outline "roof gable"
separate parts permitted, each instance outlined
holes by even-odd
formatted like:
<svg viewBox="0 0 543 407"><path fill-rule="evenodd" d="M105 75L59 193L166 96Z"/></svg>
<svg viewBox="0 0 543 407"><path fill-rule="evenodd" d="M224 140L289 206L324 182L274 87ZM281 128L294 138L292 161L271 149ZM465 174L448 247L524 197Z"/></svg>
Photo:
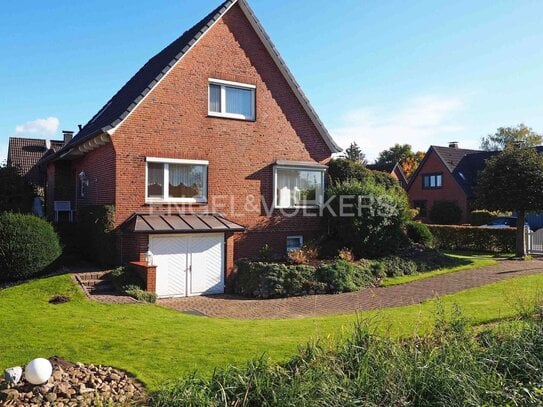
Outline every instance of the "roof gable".
<svg viewBox="0 0 543 407"><path fill-rule="evenodd" d="M342 149L335 143L312 107L255 15L245 0L227 0L152 58L123 86L77 134L67 146L66 149L77 146L101 134L106 133L112 134L117 126L133 112L139 104L171 70L192 48L219 19L223 17L234 4L238 4L275 62L325 142L332 152L338 152Z"/></svg>

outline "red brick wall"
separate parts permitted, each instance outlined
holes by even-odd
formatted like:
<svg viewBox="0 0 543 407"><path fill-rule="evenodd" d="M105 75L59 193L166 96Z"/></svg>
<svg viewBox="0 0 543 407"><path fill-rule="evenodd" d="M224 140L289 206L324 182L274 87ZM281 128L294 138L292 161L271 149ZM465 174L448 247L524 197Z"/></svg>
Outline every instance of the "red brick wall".
<svg viewBox="0 0 543 407"><path fill-rule="evenodd" d="M423 200L427 200L427 211L429 213L434 201L440 201L444 200L451 201L456 201L462 210L463 216L462 223L468 222L468 207L466 194L450 173L436 153L432 151L424 163L423 167L416 177L408 190L408 194L411 205L414 206L414 201ZM423 189L423 176L426 174L433 174L436 173L443 173L443 187L439 189ZM425 222L430 222L429 217L421 217L420 219Z"/></svg>
<svg viewBox="0 0 543 407"><path fill-rule="evenodd" d="M145 156L172 158L204 159L209 161L208 176L208 198L210 203L218 196L233 196L234 202L222 210L226 217L247 227L249 232L235 237L235 258L249 256L266 242L284 250L288 234L314 235L320 226L318 219L301 217L285 218L280 216L266 217L260 199L261 194L271 206L273 182L272 164L276 159L326 162L332 154L239 8L236 4L201 40L118 128L111 138L116 152L116 184L115 197L118 225L125 221L133 212L154 209L169 209L168 205L146 205L144 201L145 193ZM208 117L208 78L229 80L256 85L256 122ZM172 208L181 211L210 211L212 206L203 204ZM256 196L256 211L246 210L246 196Z"/></svg>
<svg viewBox="0 0 543 407"><path fill-rule="evenodd" d="M110 205L115 204L115 167L116 163L114 147L110 142L89 152L80 158L72 162L77 184L76 193L77 200L76 205L77 208L87 205ZM85 193L83 197L81 196L80 185L77 175L84 171L88 178L90 184L84 189Z"/></svg>

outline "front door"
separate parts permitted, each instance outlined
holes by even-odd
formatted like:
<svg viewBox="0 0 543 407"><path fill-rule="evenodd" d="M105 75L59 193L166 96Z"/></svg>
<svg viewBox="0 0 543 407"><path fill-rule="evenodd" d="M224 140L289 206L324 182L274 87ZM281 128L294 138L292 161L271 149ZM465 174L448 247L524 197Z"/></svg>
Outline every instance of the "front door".
<svg viewBox="0 0 543 407"><path fill-rule="evenodd" d="M224 234L195 234L193 235L183 235L149 236L149 246L153 255L154 263L157 267L156 280L156 288L158 297L179 297L195 295L220 293L224 292Z"/></svg>

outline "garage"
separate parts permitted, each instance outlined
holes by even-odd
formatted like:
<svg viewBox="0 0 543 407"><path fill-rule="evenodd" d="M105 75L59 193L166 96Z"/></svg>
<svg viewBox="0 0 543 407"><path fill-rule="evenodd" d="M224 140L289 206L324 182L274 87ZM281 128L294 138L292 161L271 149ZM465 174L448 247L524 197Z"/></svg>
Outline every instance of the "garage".
<svg viewBox="0 0 543 407"><path fill-rule="evenodd" d="M189 234L183 235L150 236L149 247L153 255L154 263L157 267L156 278L156 289L158 297L180 297L207 294L224 293L224 234Z"/></svg>
<svg viewBox="0 0 543 407"><path fill-rule="evenodd" d="M225 239L234 233L245 231L244 227L228 220L220 214L196 214L168 213L140 214L136 213L128 219L123 226L123 230L131 235L138 234L146 235L145 246L140 246L140 253L150 252L152 256L152 264L156 269L151 281L147 274L146 282L148 289L155 292L160 298L175 297L182 297L223 293L225 289L226 252L232 248L227 249Z"/></svg>

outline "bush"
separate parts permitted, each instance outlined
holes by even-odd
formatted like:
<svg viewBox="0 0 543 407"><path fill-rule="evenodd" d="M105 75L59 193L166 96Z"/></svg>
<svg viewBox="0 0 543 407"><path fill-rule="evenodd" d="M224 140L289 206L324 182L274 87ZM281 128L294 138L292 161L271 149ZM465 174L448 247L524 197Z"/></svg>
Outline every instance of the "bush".
<svg viewBox="0 0 543 407"><path fill-rule="evenodd" d="M414 243L421 244L427 247L431 247L433 240L433 236L427 225L419 222L408 222L405 224L407 237Z"/></svg>
<svg viewBox="0 0 543 407"><path fill-rule="evenodd" d="M304 265L289 265L278 263L271 263L244 261L240 261L237 265L237 271L235 279L235 292L241 295L259 298L268 298L301 295L323 290L323 285L316 282L315 277L315 267Z"/></svg>
<svg viewBox="0 0 543 407"><path fill-rule="evenodd" d="M514 253L516 245L516 230L511 228L489 228L470 226L460 226L430 225L428 226L434 237L434 243L437 248L444 250L460 250L495 253Z"/></svg>
<svg viewBox="0 0 543 407"><path fill-rule="evenodd" d="M418 273L418 268L417 263L411 260L405 259L398 256L387 256L379 261L381 269L387 277L396 277L406 275L412 275Z"/></svg>
<svg viewBox="0 0 543 407"><path fill-rule="evenodd" d="M84 207L79 209L77 214L79 235L80 241L77 246L81 247L83 256L90 261L97 263L103 266L110 266L116 264L117 257L116 252L116 238L114 230L115 226L115 210L113 205L93 205Z"/></svg>
<svg viewBox="0 0 543 407"><path fill-rule="evenodd" d="M356 291L369 286L375 281L371 268L367 262L365 265L355 263L340 259L333 262L323 264L317 268L317 280L326 284L326 290L331 293L348 292Z"/></svg>
<svg viewBox="0 0 543 407"><path fill-rule="evenodd" d="M437 224L444 225L448 225L457 224L461 222L462 218L462 210L459 206L457 202L453 201L435 201L432 206L429 213L429 217L432 223Z"/></svg>
<svg viewBox="0 0 543 407"><path fill-rule="evenodd" d="M34 187L29 183L25 177L21 176L21 171L17 168L0 164L0 212L9 211L25 213L31 212L34 199L36 192Z"/></svg>
<svg viewBox="0 0 543 407"><path fill-rule="evenodd" d="M363 181L372 178L372 171L365 167L361 162L350 160L343 158L337 158L331 160L328 165L327 173L329 180L329 184L335 184L335 183L353 180Z"/></svg>
<svg viewBox="0 0 543 407"><path fill-rule="evenodd" d="M346 247L352 250L354 255L358 258L374 258L392 253L405 243L405 236L402 230L403 224L407 221L409 214L409 206L405 191L398 189L387 189L371 180L362 182L354 180L335 184L326 191L330 201L329 210L324 211L331 238L337 240L339 248ZM341 209L341 196L352 197L352 199L343 199L343 213ZM353 205L347 209L346 204Z"/></svg>
<svg viewBox="0 0 543 407"><path fill-rule="evenodd" d="M145 289L145 281L135 270L129 269L123 267L119 267L108 273L107 278L113 285L117 291L124 292L126 287L137 287L141 289Z"/></svg>
<svg viewBox="0 0 543 407"><path fill-rule="evenodd" d="M61 249L58 237L51 224L44 220L32 215L18 214L6 212L0 214L0 280L7 281L15 281L29 278L38 274L54 262L61 255Z"/></svg>
<svg viewBox="0 0 543 407"><path fill-rule="evenodd" d="M143 302L152 303L156 303L157 297L156 293L146 291L141 288L137 286L132 285L124 286L124 293L139 301Z"/></svg>

